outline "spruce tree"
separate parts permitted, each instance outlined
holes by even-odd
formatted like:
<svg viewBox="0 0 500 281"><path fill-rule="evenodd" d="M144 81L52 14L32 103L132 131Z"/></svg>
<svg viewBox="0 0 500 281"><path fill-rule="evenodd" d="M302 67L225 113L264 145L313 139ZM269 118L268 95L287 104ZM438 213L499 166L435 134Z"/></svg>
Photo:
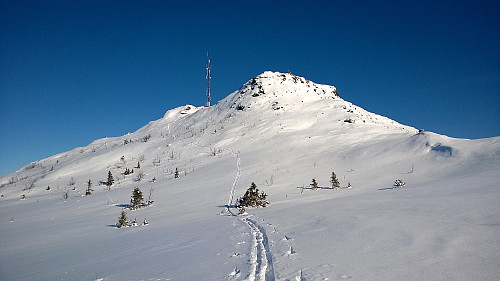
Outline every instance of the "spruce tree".
<svg viewBox="0 0 500 281"><path fill-rule="evenodd" d="M243 197L240 198L235 205L235 207L240 208L244 213L244 207L258 207L260 206L265 207L270 203L266 200L267 196L268 195L263 192L262 191L259 195L259 190L254 182L252 182L250 188L248 188Z"/></svg>
<svg viewBox="0 0 500 281"><path fill-rule="evenodd" d="M132 197L132 205L133 209L137 209L141 207L143 203L143 198L142 191L137 187L133 190Z"/></svg>
<svg viewBox="0 0 500 281"><path fill-rule="evenodd" d="M89 180L87 183L87 187L85 195L87 196L92 194L90 193L95 190L92 189L92 183L90 179Z"/></svg>
<svg viewBox="0 0 500 281"><path fill-rule="evenodd" d="M340 188L340 184L336 176L335 172L332 172L331 179L331 181L330 181L332 184L332 189L338 189Z"/></svg>
<svg viewBox="0 0 500 281"><path fill-rule="evenodd" d="M314 179L313 177L312 182L310 185L313 189L318 189L319 187L315 178Z"/></svg>
<svg viewBox="0 0 500 281"><path fill-rule="evenodd" d="M119 228L128 226L128 220L126 214L124 210L122 210L120 217L119 216L118 221L116 225Z"/></svg>
<svg viewBox="0 0 500 281"><path fill-rule="evenodd" d="M176 168L174 176L175 178L179 178L179 172L178 168Z"/></svg>
<svg viewBox="0 0 500 281"><path fill-rule="evenodd" d="M110 188L113 184L114 183L114 179L112 174L110 170L108 173L108 176L106 184L108 188L109 191L110 189Z"/></svg>

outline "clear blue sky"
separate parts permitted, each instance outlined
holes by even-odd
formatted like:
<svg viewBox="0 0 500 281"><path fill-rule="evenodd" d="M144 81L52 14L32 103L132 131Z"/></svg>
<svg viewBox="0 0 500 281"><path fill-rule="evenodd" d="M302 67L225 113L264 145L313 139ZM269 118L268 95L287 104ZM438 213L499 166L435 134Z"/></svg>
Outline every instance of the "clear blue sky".
<svg viewBox="0 0 500 281"><path fill-rule="evenodd" d="M370 111L386 116L401 123L454 137L467 138L500 136L500 6L499 1L251 1L22 1L0 1L0 91L1 95L0 174L10 173L31 162L80 146L85 146L95 139L122 135L136 130L150 121L160 118L169 109L186 104L203 105L205 100L205 74L206 52L210 51L212 59L212 99L214 103L240 87L243 83L266 70L291 72L319 83L335 85L343 98Z"/></svg>

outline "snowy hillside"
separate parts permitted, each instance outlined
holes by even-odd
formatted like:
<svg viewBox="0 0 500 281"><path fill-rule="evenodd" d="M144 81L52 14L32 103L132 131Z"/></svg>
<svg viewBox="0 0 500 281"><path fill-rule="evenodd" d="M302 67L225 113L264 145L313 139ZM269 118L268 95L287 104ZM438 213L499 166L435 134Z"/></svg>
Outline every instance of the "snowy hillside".
<svg viewBox="0 0 500 281"><path fill-rule="evenodd" d="M184 106L167 111L164 117L124 136L97 140L85 147L77 148L30 164L13 174L0 177L0 280L410 280L497 280L500 275L500 187L497 180L500 167L500 137L476 140L456 139L429 132L424 132L362 109L342 99L334 86L321 85L291 74L263 72L212 107ZM232 206L253 182L268 195L269 207L250 209L242 216ZM129 209L132 192L138 186L146 199L151 195L152 205L136 210ZM123 209L130 220L137 219L139 226L120 228L115 226ZM333 190L329 181L334 171L342 188ZM114 185L106 186L109 171L114 177ZM407 184L403 187L392 187L398 178ZM93 194L84 196L90 179ZM314 190L310 185L314 177L320 188ZM143 227L144 218L150 223Z"/></svg>

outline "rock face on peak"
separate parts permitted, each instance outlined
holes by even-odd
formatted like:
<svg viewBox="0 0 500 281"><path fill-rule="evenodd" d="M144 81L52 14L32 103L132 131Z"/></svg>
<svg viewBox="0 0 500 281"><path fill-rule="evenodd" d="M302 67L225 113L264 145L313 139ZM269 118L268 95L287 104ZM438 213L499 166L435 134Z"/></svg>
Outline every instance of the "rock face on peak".
<svg viewBox="0 0 500 281"><path fill-rule="evenodd" d="M267 107L276 110L284 109L283 102L294 103L322 99L339 99L338 90L333 86L318 84L299 76L294 75L290 73L284 73L267 71L251 79L247 82L238 90L227 97L222 103L238 110L247 110L255 106L263 108Z"/></svg>

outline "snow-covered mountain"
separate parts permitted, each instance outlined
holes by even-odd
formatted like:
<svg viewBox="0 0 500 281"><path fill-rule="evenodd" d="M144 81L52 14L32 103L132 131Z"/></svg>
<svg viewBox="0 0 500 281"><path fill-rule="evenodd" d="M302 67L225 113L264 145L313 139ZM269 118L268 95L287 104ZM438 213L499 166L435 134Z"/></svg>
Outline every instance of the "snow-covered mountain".
<svg viewBox="0 0 500 281"><path fill-rule="evenodd" d="M320 85L292 74L265 72L249 81L214 106L206 107L184 106L167 111L164 117L124 136L97 140L85 147L78 148L29 164L15 173L0 178L0 280L381 280L496 280L500 273L499 187L497 181L500 164L500 137L476 140L456 139L416 129L367 111L342 99L334 86ZM132 189L140 187L146 199L151 193L153 205L137 210L126 209L127 216L140 222L147 218L150 225L124 228L114 227L122 209L130 203ZM231 205L244 193L252 181L267 194L270 207L247 210L248 214L240 215ZM334 191L329 183L332 172L336 173L342 188ZM322 187L315 191L309 185L314 177ZM116 182L108 189L106 185L109 171ZM84 196L89 179L94 190L90 196ZM392 188L397 178L407 183L405 187ZM134 169L134 174L124 175L125 169Z"/></svg>

